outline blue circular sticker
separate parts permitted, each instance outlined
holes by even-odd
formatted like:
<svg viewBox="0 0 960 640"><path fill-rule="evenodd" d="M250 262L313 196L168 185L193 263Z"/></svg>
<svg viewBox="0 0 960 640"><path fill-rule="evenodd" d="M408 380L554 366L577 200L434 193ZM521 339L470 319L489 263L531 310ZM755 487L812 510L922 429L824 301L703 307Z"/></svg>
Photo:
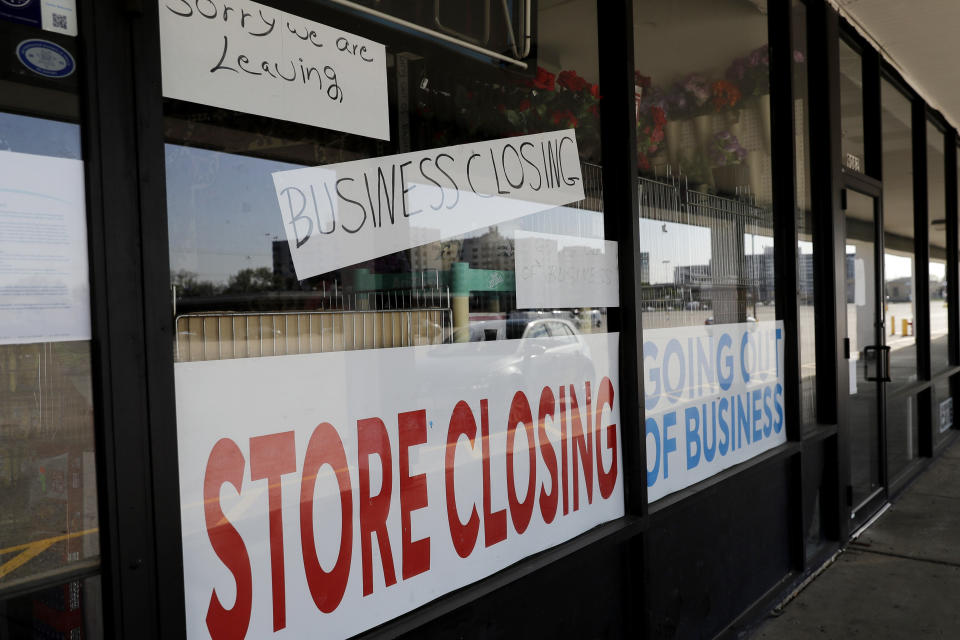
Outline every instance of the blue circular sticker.
<svg viewBox="0 0 960 640"><path fill-rule="evenodd" d="M75 61L71 54L58 44L43 39L29 39L17 44L17 55L22 64L35 73L50 78L63 78L72 74L75 69Z"/></svg>
<svg viewBox="0 0 960 640"><path fill-rule="evenodd" d="M0 0L0 3L12 7L16 8L20 8L25 7L33 2L33 0Z"/></svg>

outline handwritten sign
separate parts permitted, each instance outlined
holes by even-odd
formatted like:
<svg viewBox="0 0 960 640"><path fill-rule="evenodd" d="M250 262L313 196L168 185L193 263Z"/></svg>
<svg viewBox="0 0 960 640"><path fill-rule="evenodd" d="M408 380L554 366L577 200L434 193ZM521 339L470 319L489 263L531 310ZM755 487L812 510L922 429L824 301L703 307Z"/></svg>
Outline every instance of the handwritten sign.
<svg viewBox="0 0 960 640"><path fill-rule="evenodd" d="M300 280L360 262L458 235L584 199L582 175L574 130L563 130L310 168L273 173L277 196L297 276Z"/></svg>
<svg viewBox="0 0 960 640"><path fill-rule="evenodd" d="M515 231L515 258L517 307L523 309L594 307L617 307L619 303L617 263L617 243L606 240L519 231Z"/></svg>
<svg viewBox="0 0 960 640"><path fill-rule="evenodd" d="M385 47L378 43L247 0L159 0L163 94L167 97L388 140L389 126Z"/></svg>

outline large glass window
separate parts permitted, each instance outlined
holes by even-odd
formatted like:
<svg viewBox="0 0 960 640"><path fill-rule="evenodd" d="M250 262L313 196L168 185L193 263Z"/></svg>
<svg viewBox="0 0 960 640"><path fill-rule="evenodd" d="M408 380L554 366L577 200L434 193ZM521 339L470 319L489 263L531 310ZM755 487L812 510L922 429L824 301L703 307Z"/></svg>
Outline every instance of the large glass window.
<svg viewBox="0 0 960 640"><path fill-rule="evenodd" d="M0 8L0 47L4 55L0 68L0 638L43 637L102 637L99 590L83 588L80 581L32 592L31 585L96 570L99 560L99 545L90 341L91 336L87 252L85 179L78 94L82 72L75 37L77 15L71 10L59 15L58 25L46 24L37 6L21 10L21 2ZM4 595L15 590L19 595L8 599Z"/></svg>
<svg viewBox="0 0 960 640"><path fill-rule="evenodd" d="M71 37L48 33L35 26L0 22L0 33L10 55L0 78L0 286L0 589L81 562L95 560L98 555L96 480L94 461L89 301L83 161L80 140L76 46ZM30 39L47 42L43 49L23 51ZM31 176L57 176L56 180L39 181ZM56 66L56 72L46 71L43 65ZM15 53L19 41L21 58Z"/></svg>
<svg viewBox="0 0 960 640"><path fill-rule="evenodd" d="M866 173L864 149L863 63L861 55L841 38L839 45L839 67L841 114L841 139L842 167L862 173Z"/></svg>
<svg viewBox="0 0 960 640"><path fill-rule="evenodd" d="M175 351L188 629L200 636L219 621L207 614L211 593L237 589L219 553L212 504L244 545L255 581L270 582L276 526L288 537L286 599L281 611L268 590L254 592L250 604L222 615L248 623L251 638L282 627L299 636L319 632L349 637L624 513L615 384L617 335L606 332L618 304L616 243L608 240L604 221L596 2L511 3L504 13L483 2L461 3L453 13L427 2L384 4L378 18L299 2L300 14L282 14L271 2L250 20L208 21L197 7L160 3L172 304L177 332ZM417 35L392 21L393 11L434 33Z"/></svg>
<svg viewBox="0 0 960 640"><path fill-rule="evenodd" d="M949 366L948 331L948 295L946 261L946 230L944 133L932 123L928 122L926 128L926 136L929 253L929 288L930 346L931 372L935 375Z"/></svg>
<svg viewBox="0 0 960 640"><path fill-rule="evenodd" d="M770 151L770 72L765 3L683 1L670 3L634 0L639 235L645 392L648 500L654 501L786 440L778 381L782 382L782 326L776 321L774 248ZM768 415L759 405L768 397Z"/></svg>
<svg viewBox="0 0 960 640"><path fill-rule="evenodd" d="M797 266L798 288L797 294L800 372L800 405L802 426L811 427L817 424L816 405L816 319L814 313L815 280L814 275L814 241L811 202L809 107L809 97L807 63L807 38L806 5L799 0L792 0L792 22L793 70L792 81L794 104L795 195L796 209L795 214L798 243L797 252Z"/></svg>
<svg viewBox="0 0 960 640"><path fill-rule="evenodd" d="M917 376L917 352L914 322L916 301L913 293L916 273L915 261L911 101L886 79L881 79L882 118L883 206L883 227L884 311L887 330L886 343L891 348L890 357L891 382L886 385L886 414L889 475L893 479L917 454L916 396L913 389Z"/></svg>

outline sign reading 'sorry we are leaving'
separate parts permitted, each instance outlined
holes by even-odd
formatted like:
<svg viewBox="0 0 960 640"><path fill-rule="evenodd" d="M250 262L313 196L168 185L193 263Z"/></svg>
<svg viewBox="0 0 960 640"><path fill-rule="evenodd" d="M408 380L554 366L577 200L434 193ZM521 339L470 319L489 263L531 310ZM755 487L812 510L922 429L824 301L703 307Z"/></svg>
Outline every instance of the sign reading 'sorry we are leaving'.
<svg viewBox="0 0 960 640"><path fill-rule="evenodd" d="M163 94L167 97L382 139L389 140L389 127L385 48L382 44L247 0L159 0Z"/></svg>
<svg viewBox="0 0 960 640"><path fill-rule="evenodd" d="M575 132L571 129L446 147L351 162L277 172L272 175L297 277L301 280L392 253L446 239L585 199Z"/></svg>

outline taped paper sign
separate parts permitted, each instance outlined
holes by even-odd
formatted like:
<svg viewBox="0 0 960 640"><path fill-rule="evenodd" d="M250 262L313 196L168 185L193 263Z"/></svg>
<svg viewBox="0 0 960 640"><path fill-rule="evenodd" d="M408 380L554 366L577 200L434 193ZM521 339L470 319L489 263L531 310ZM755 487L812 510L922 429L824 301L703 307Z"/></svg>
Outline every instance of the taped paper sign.
<svg viewBox="0 0 960 640"><path fill-rule="evenodd" d="M624 514L616 333L545 338L176 364L177 419L187 638L348 638Z"/></svg>
<svg viewBox="0 0 960 640"><path fill-rule="evenodd" d="M645 331L643 344L648 498L650 502L696 483L785 442L786 436L783 396L783 321L669 328Z"/></svg>
<svg viewBox="0 0 960 640"><path fill-rule="evenodd" d="M574 129L469 144L311 168L277 172L272 175L297 277L301 280L392 253L452 237L584 199L582 175Z"/></svg>
<svg viewBox="0 0 960 640"><path fill-rule="evenodd" d="M247 0L159 0L163 96L386 140L389 140L389 126L385 47L381 44Z"/></svg>
<svg viewBox="0 0 960 640"><path fill-rule="evenodd" d="M619 302L617 263L617 243L600 239L537 233L517 230L515 234L515 265L517 306L521 309L599 307L617 307Z"/></svg>

